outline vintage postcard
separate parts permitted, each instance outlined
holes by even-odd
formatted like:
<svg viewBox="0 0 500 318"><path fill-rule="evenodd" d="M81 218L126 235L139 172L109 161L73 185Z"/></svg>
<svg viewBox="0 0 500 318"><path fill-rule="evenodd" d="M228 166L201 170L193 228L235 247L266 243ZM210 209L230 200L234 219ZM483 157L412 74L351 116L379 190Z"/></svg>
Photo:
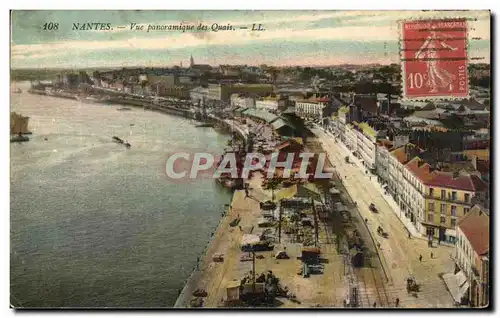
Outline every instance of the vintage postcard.
<svg viewBox="0 0 500 318"><path fill-rule="evenodd" d="M115 11L13 10L11 14L10 179L10 302L12 308L400 308L490 308L490 122L491 56L490 11Z"/></svg>

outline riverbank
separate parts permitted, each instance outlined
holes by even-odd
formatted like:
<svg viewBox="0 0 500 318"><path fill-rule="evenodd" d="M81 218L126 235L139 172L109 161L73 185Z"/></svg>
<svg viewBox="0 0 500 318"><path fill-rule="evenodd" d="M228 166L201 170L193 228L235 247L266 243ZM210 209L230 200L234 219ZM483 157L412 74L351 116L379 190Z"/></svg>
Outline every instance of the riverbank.
<svg viewBox="0 0 500 318"><path fill-rule="evenodd" d="M99 100L92 100L92 103L96 104L121 105L126 105L135 107L139 107L145 110L150 110L169 115L173 115L196 120L200 117L196 115L202 111L196 111L193 107L189 109L156 104L151 99L139 99L136 97L133 98L117 97L108 98ZM210 115L205 119L215 123L231 133L235 133L246 142L249 134L249 127L243 127L235 121L230 119L223 119L214 115ZM66 99L80 100L76 94L65 92L53 92L49 93L44 90L29 89L28 93L33 94Z"/></svg>
<svg viewBox="0 0 500 318"><path fill-rule="evenodd" d="M195 128L195 123L175 116L161 115L152 111L133 110L129 112L119 112L115 106L87 105L73 100L28 94L25 88L23 93L11 95L11 110L31 117L30 124L34 134L26 145L11 144L11 191L11 226L13 230L11 238L11 294L18 300L12 299L11 305L27 307L138 307L159 308L172 307L177 299L179 289L183 288L200 254L220 220L224 205L230 202L232 194L211 180L180 184L166 179L164 169L167 151L184 151L186 146L203 151L221 153L227 146L228 135L223 136L216 129ZM132 148L127 150L113 143L111 138L114 134L132 143Z"/></svg>
<svg viewBox="0 0 500 318"><path fill-rule="evenodd" d="M194 298L193 292L198 289L202 289L206 291L208 296L204 298L203 307L209 307L211 308L223 306L221 300L225 298L226 287L231 280L236 279L240 280L249 269L249 262L240 263L240 245L243 235L252 232L254 226L260 217L260 208L259 204L261 200L269 199L268 195L261 190L260 185L262 180L258 174L250 181L249 197L245 197L245 190L237 190L235 191L229 208L221 220L204 254L200 259L197 267L190 277L176 302L174 307L190 307L190 301ZM218 254L223 254L223 262L214 262L213 257ZM236 226L231 226L231 223L240 217L240 221ZM241 268L243 271L238 270L236 274L234 268Z"/></svg>

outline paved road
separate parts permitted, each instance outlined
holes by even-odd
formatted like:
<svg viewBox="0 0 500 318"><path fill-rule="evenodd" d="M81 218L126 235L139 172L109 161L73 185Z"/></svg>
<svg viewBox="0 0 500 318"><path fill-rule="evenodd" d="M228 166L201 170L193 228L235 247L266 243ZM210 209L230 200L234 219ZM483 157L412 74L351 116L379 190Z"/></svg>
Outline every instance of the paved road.
<svg viewBox="0 0 500 318"><path fill-rule="evenodd" d="M425 240L408 237L408 232L384 198L382 194L371 183L368 176L360 168L353 164L345 163L345 156L350 155L344 148L337 144L332 136L328 135L322 129L312 129L313 133L318 137L336 170L341 176L346 189L357 204L361 215L368 220L368 227L381 244L381 252L387 270L393 282L386 288L392 299L400 298L402 307L453 307L453 300L439 275L453 270L453 262L450 256L454 248L443 246L436 248L429 248ZM406 278L413 275L423 290L418 295L418 299L406 292ZM379 225L389 234L388 240L376 235L376 230ZM369 210L369 204L374 203L380 212L375 214ZM424 256L422 263L418 259L420 255ZM434 253L434 258L430 259L430 252Z"/></svg>

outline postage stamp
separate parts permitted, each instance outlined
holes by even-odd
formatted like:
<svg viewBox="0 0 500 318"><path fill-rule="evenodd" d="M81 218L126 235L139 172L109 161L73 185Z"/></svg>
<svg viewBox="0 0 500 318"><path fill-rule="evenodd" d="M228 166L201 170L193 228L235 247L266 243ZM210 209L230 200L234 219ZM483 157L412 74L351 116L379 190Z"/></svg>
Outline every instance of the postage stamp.
<svg viewBox="0 0 500 318"><path fill-rule="evenodd" d="M469 94L468 69L467 34L467 19L433 19L432 20L402 21L401 58L403 77L403 89L404 97L408 99L457 98L466 98Z"/></svg>

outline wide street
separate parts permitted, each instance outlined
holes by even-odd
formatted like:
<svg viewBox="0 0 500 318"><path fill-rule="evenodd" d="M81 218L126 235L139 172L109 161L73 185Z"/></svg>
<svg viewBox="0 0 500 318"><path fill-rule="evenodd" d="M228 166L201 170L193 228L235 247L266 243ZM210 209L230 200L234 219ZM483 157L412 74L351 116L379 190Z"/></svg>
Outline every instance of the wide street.
<svg viewBox="0 0 500 318"><path fill-rule="evenodd" d="M362 217L368 220L368 227L372 234L379 243L382 262L389 277L386 288L387 295L392 299L400 298L400 307L453 307L453 300L440 275L454 271L451 257L454 247L444 246L429 248L426 240L415 237L409 238L408 232L384 197L383 193L373 185L369 175L355 164L345 162L345 156L353 157L343 146L338 144L332 136L327 134L320 128L315 128L311 131L317 136L328 156L330 161L342 178L345 187L349 194L357 204ZM421 287L417 297L407 293L406 286L406 279L410 276L414 276ZM376 230L379 225L389 234L387 239L383 238L377 234ZM375 204L380 213L373 213L368 208L371 203ZM419 261L420 254L424 258ZM431 260L431 251L434 255Z"/></svg>

